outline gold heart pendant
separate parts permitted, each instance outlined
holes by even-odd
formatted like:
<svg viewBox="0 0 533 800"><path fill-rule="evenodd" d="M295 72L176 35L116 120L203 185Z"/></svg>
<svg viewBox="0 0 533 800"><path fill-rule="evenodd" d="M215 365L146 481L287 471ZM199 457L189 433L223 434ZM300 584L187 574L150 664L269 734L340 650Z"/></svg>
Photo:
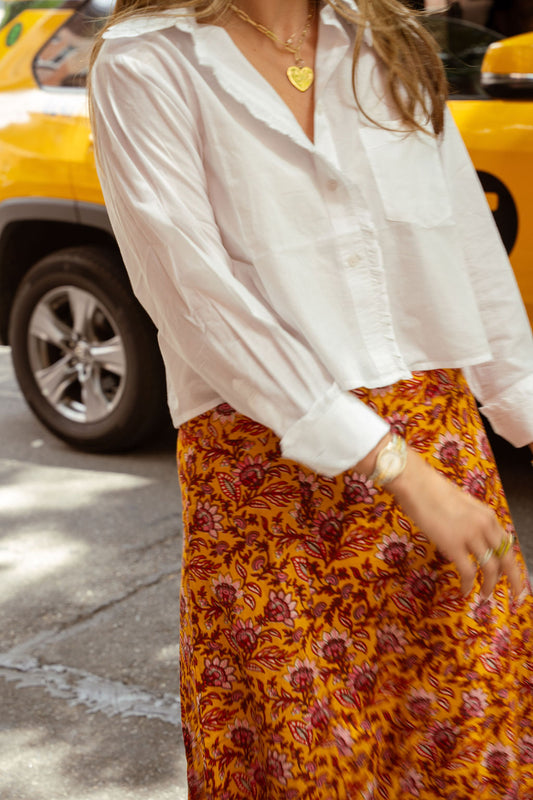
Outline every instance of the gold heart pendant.
<svg viewBox="0 0 533 800"><path fill-rule="evenodd" d="M287 70L287 76L289 81L295 88L301 92L305 92L312 84L314 80L314 72L312 68L306 67L290 66Z"/></svg>

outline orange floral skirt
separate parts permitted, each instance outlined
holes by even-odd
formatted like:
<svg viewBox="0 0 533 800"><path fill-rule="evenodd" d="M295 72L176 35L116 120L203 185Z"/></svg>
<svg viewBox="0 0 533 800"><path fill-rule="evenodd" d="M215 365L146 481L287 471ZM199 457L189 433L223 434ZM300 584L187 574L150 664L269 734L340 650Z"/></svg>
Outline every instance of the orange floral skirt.
<svg viewBox="0 0 533 800"><path fill-rule="evenodd" d="M533 796L533 607L531 593L513 604L504 577L490 600L481 602L478 585L466 600L460 594L458 574L405 515L392 497L352 469L330 480L280 456L279 440L272 432L224 404L182 425L177 443L185 529L181 601L181 674L182 714L191 800L490 800L531 800ZM512 525L493 457L471 393L458 370L435 370L380 390L356 390L357 396L372 407L439 471L493 507L505 529Z"/></svg>

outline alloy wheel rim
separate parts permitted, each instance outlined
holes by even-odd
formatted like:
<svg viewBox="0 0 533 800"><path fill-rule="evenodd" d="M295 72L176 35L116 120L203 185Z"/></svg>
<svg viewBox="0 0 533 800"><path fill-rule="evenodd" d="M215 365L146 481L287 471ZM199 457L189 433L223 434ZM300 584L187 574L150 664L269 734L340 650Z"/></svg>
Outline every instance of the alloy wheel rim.
<svg viewBox="0 0 533 800"><path fill-rule="evenodd" d="M119 403L123 393L126 376L126 354L117 323L108 307L92 293L74 285L63 285L48 291L35 306L28 326L28 352L31 370L40 392L56 412L68 420L82 424L97 423L109 416Z"/></svg>

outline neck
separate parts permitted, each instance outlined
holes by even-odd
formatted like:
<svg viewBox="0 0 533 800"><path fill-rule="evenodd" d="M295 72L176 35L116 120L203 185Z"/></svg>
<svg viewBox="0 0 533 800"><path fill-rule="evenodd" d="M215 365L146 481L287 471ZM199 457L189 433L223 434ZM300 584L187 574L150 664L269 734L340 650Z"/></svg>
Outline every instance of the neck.
<svg viewBox="0 0 533 800"><path fill-rule="evenodd" d="M234 0L235 4L249 15L254 21L258 22L274 31L281 38L286 39L304 26L314 0L268 0L268 4L261 0Z"/></svg>

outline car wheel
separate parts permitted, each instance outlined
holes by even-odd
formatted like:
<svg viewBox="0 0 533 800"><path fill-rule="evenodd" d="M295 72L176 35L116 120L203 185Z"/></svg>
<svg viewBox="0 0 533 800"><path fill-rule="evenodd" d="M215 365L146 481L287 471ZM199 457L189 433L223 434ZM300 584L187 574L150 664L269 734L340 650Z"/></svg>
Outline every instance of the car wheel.
<svg viewBox="0 0 533 800"><path fill-rule="evenodd" d="M21 281L12 309L9 335L15 372L24 397L38 418L56 435L75 446L92 451L117 451L136 446L169 419L165 399L164 371L153 325L133 295L119 257L109 248L81 246L52 253L33 266Z"/></svg>

